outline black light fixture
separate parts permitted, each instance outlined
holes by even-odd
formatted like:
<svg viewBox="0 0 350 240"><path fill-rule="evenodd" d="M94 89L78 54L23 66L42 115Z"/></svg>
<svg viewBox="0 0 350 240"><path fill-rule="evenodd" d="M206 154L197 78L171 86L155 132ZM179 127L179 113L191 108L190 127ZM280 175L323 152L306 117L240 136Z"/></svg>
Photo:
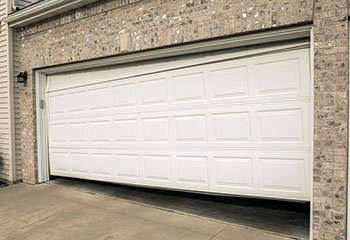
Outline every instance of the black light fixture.
<svg viewBox="0 0 350 240"><path fill-rule="evenodd" d="M24 72L20 72L17 76L17 83L23 83L25 86L27 83L27 78L28 78L27 76L27 72L26 71Z"/></svg>

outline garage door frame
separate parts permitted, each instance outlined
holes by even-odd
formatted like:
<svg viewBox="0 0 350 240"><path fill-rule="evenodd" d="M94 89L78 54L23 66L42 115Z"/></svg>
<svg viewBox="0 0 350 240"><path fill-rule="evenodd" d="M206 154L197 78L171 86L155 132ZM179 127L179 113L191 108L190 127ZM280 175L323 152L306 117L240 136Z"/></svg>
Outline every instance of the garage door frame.
<svg viewBox="0 0 350 240"><path fill-rule="evenodd" d="M77 63L35 70L36 88L37 137L38 169L38 182L45 182L49 180L48 159L48 147L47 126L45 106L46 98L45 90L46 88L46 76L50 74L64 73L79 70L95 68L141 61L158 59L166 57L171 57L189 54L199 53L241 47L246 47L259 44L266 44L265 48L249 48L244 51L239 51L233 56L236 58L250 56L269 52L284 51L292 49L304 48L310 43L300 42L292 42L291 44L273 45L273 43L289 40L295 40L303 38L310 38L312 29L310 25L289 28L244 35L195 43L179 46L157 49L112 57ZM312 171L310 177L310 185L312 193ZM311 165L310 169L313 170Z"/></svg>

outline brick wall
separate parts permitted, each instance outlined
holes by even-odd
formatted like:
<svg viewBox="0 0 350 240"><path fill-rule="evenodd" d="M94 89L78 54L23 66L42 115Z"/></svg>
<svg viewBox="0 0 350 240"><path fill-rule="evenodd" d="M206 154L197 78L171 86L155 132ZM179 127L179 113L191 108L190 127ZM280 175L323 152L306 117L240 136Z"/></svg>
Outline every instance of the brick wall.
<svg viewBox="0 0 350 240"><path fill-rule="evenodd" d="M29 82L27 87L16 85L16 132L18 160L23 160L23 181L35 184L37 179L35 127L35 87L32 81L32 69L66 63L120 54L120 34L130 33L132 41L131 51L137 51L212 38L264 30L314 22L315 32L315 87L314 182L314 207L313 226L315 239L344 239L346 218L346 177L347 151L348 63L347 0L238 0L174 0L158 1L150 0L108 1L104 0L18 30L15 42L17 59L15 63L16 71L29 71Z"/></svg>
<svg viewBox="0 0 350 240"><path fill-rule="evenodd" d="M347 0L341 0L333 1L327 0L315 0L314 23L314 56L315 66L314 91L315 111L314 120L314 189L313 226L315 239L345 239L346 219L347 174L348 114L348 68L349 64L348 59L348 46L349 42L348 27L348 15Z"/></svg>

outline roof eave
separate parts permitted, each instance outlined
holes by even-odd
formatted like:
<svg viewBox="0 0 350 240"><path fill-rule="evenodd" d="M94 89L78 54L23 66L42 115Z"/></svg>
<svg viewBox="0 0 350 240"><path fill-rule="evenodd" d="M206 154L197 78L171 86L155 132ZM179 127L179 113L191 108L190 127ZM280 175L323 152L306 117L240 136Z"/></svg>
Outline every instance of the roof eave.
<svg viewBox="0 0 350 240"><path fill-rule="evenodd" d="M12 13L3 19L4 23L8 23L9 27L17 28L19 27L23 27L32 23L55 16L68 11L79 7L85 5L98 1L99 0L44 0L46 1L39 2L16 12Z"/></svg>

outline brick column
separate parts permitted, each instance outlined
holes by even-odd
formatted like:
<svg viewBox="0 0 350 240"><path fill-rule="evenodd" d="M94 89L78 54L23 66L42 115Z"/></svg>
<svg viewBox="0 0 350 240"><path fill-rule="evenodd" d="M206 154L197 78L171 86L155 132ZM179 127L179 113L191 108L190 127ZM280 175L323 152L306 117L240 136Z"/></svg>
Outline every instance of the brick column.
<svg viewBox="0 0 350 240"><path fill-rule="evenodd" d="M348 27L348 13L347 0L315 0L314 17L314 59L315 63L314 70L314 99L315 103L314 112L314 160L313 164L314 168L313 175L314 179L313 196L313 239L345 239L346 235L346 217L347 191L348 113L348 68L349 64L348 59L348 46L349 42Z"/></svg>

